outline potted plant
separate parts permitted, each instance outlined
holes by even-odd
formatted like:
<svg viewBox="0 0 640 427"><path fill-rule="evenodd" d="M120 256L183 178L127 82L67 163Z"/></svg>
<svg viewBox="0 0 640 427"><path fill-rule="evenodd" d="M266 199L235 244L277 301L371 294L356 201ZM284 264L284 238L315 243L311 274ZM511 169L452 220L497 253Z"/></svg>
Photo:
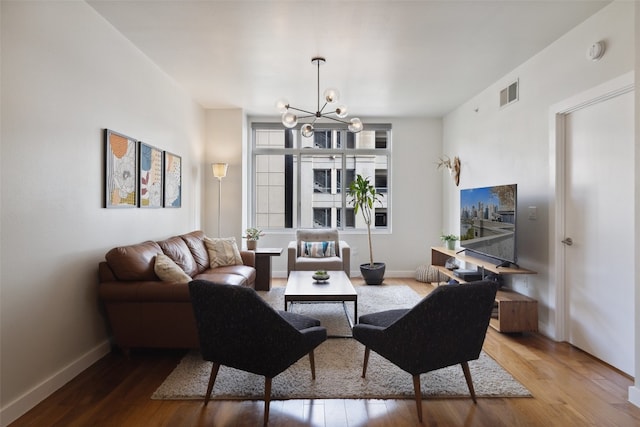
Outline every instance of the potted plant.
<svg viewBox="0 0 640 427"><path fill-rule="evenodd" d="M440 237L440 238L445 244L447 248L447 249L454 250L455 248L455 242L460 239L457 235L451 234L445 234L443 233Z"/></svg>
<svg viewBox="0 0 640 427"><path fill-rule="evenodd" d="M263 231L257 228L252 227L245 229L245 236L242 237L247 239L247 250L255 250L257 246L257 242L260 237L264 235Z"/></svg>
<svg viewBox="0 0 640 427"><path fill-rule="evenodd" d="M374 262L372 247L371 232L372 211L375 203L377 202L381 203L380 196L376 191L375 187L369 182L369 178L365 178L358 173L355 180L351 183L347 193L349 203L352 203L354 208L354 214L361 212L367 228L369 251L369 263L361 264L360 269L362 275L365 281L368 285L377 285L382 283L386 266L383 262Z"/></svg>

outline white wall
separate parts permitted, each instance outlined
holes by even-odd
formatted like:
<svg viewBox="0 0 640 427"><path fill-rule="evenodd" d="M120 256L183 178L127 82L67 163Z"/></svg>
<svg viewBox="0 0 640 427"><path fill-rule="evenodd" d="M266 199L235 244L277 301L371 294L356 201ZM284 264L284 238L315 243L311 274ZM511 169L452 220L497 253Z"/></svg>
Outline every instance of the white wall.
<svg viewBox="0 0 640 427"><path fill-rule="evenodd" d="M199 228L201 223L202 165L204 146L204 111L126 39L84 2L53 1L25 2L1 1L1 76L1 184L0 340L1 344L0 381L0 424L6 425L109 351L105 322L97 301L97 265L110 247L152 239L158 239ZM183 156L183 206L179 209L103 209L103 128L109 128Z"/></svg>
<svg viewBox="0 0 640 427"><path fill-rule="evenodd" d="M385 231L372 233L374 260L386 263L386 277L413 277L417 266L430 262L430 247L441 244L439 238L441 231L441 194L443 176L449 179L449 175L437 170L437 162L441 155L442 123L440 119L418 118L362 118L366 129L366 123L391 123L392 129L391 195L392 199L392 234ZM259 245L263 247L280 247L285 249L281 257L272 257L273 276L286 278L287 266L286 248L290 240L295 239L295 231L283 233L269 233L260 239ZM351 264L352 276L360 276L359 265L368 261L368 244L366 230L359 232L341 232L341 237L348 242L351 248ZM273 118L251 118L251 121L260 122L273 121Z"/></svg>
<svg viewBox="0 0 640 427"><path fill-rule="evenodd" d="M635 108L636 118L635 122L636 132L636 140L634 182L636 183L635 190L635 228L636 232L635 241L635 271L636 283L640 277L640 214L640 185L636 184L640 182L640 149L636 148L640 146L640 90L636 85L635 96ZM636 405L640 407L640 375L636 375L634 384L629 390L629 400ZM640 328L635 327L635 373L640 372ZM636 4L635 9L635 46L640 46L640 5ZM636 286L635 299L635 325L640 325L640 292L637 284ZM636 51L635 58L635 76L640 76L640 56Z"/></svg>
<svg viewBox="0 0 640 427"><path fill-rule="evenodd" d="M550 250L550 238L554 229L554 205L555 195L550 178L554 154L549 150L549 110L550 106L634 69L634 2L615 2L593 16L488 88L446 116L443 123L443 151L452 155L459 155L462 161L461 188L498 184L518 183L519 196L519 231L518 240L519 262L521 266L539 272L534 276L514 276L510 286L539 300L540 331L554 338L555 312L555 278L553 274L553 255ZM446 180L443 191L444 227L454 229L457 225L459 205L458 191ZM517 78L520 82L520 100L501 110L498 104L498 91ZM585 56L587 47L597 40L605 40L607 47L604 57L598 62L588 61ZM528 206L537 206L538 220L528 220ZM629 179L633 179L635 173L629 170Z"/></svg>
<svg viewBox="0 0 640 427"><path fill-rule="evenodd" d="M227 176L222 179L221 187L222 199L220 214L220 237L235 237L239 245L243 244L242 237L242 186L244 177L242 160L244 135L244 115L242 109L219 109L206 111L206 152L204 165L205 171L205 190L204 203L205 209L203 229L208 236L218 236L218 197L220 188L218 180L212 176L211 163L228 163Z"/></svg>

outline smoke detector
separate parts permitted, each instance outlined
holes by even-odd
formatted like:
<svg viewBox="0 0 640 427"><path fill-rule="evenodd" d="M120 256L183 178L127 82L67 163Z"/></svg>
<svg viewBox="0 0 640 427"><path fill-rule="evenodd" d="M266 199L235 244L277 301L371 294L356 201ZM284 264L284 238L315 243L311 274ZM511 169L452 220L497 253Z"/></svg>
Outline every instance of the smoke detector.
<svg viewBox="0 0 640 427"><path fill-rule="evenodd" d="M592 61L597 61L601 59L604 54L605 50L605 45L603 41L599 41L594 43L587 49L586 55L587 59L591 60Z"/></svg>

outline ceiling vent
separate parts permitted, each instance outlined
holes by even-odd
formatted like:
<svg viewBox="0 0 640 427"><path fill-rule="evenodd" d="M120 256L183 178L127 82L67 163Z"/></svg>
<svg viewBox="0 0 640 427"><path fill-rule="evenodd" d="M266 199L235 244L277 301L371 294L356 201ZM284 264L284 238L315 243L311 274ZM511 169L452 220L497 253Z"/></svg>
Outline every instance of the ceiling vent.
<svg viewBox="0 0 640 427"><path fill-rule="evenodd" d="M520 81L516 80L500 91L500 107L504 107L512 103L517 101L519 98L519 82Z"/></svg>

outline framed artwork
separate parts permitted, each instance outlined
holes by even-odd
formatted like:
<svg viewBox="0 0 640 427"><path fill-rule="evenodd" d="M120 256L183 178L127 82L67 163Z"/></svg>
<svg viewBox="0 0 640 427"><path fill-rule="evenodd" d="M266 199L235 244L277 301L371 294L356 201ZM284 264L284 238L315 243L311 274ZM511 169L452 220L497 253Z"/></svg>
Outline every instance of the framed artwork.
<svg viewBox="0 0 640 427"><path fill-rule="evenodd" d="M139 143L139 206L142 208L162 208L163 184L163 151L141 141Z"/></svg>
<svg viewBox="0 0 640 427"><path fill-rule="evenodd" d="M138 193L137 188L138 184L137 167L137 141L131 138L108 129L105 129L105 165L104 172L105 176L104 191L105 208L135 208L138 204Z"/></svg>
<svg viewBox="0 0 640 427"><path fill-rule="evenodd" d="M177 208L181 207L181 157L171 153L164 151L164 191L163 195L164 205L165 208Z"/></svg>

